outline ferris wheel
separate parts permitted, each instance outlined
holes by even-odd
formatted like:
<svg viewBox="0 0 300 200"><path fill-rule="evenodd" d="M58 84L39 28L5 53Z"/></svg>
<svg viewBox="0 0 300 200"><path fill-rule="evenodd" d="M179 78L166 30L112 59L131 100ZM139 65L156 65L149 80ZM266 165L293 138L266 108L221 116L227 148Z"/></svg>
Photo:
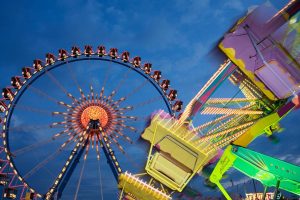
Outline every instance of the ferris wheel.
<svg viewBox="0 0 300 200"><path fill-rule="evenodd" d="M0 122L3 126L0 165L0 183L3 187L3 197L9 199L59 199L63 197L64 193L72 190L73 199L79 199L89 198L97 192L92 193L87 189L94 187L89 185L84 189L83 182L95 183L95 187L101 191L99 195L103 197L102 178L108 175L100 171L102 166L108 166L115 178L123 171L120 166L124 163L131 171L137 158L143 156L141 148L126 151L135 145L150 115L154 110L165 109L170 115L175 116L181 109L183 102L177 99L177 90L170 88L170 80L162 79L161 71L153 70L151 62L143 64L139 55L130 60L129 52L125 51L119 55L117 48L112 48L107 52L105 46L99 46L95 52L92 47L87 44L82 52L79 47L73 46L70 53L61 48L56 56L50 53L46 54L45 62L38 59L34 60L32 66L22 68L22 75L11 77L11 85L4 88L2 92L3 97L0 101ZM134 153L135 158L130 158L130 152Z"/></svg>

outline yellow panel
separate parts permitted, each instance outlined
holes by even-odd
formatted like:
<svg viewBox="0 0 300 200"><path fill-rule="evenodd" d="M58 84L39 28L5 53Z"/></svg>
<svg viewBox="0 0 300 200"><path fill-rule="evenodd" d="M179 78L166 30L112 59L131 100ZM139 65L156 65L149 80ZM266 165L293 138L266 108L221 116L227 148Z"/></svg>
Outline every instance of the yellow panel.
<svg viewBox="0 0 300 200"><path fill-rule="evenodd" d="M126 193L129 194L139 200L171 200L171 197L162 191L159 190L146 183L134 176L126 172L125 173L119 175L119 182L118 187Z"/></svg>
<svg viewBox="0 0 300 200"><path fill-rule="evenodd" d="M142 138L149 141L151 145L156 147L157 152L153 155L150 155L145 169L148 174L160 182L173 190L182 191L195 174L201 170L203 166L207 164L210 159L215 155L217 150L213 150L208 153L207 150L210 145L209 141L201 143L197 142L199 139L198 135L186 126L170 126L176 123L176 119L163 119L158 113L152 120L150 126L146 128L142 136Z"/></svg>
<svg viewBox="0 0 300 200"><path fill-rule="evenodd" d="M265 132L264 130L265 128L277 123L281 119L278 115L277 113L273 113L261 119L260 119L253 125L242 135L236 140L234 142L235 145L244 146L242 147L247 147L249 143L250 143L257 137Z"/></svg>
<svg viewBox="0 0 300 200"><path fill-rule="evenodd" d="M149 173L153 175L154 178L158 180L165 185L174 190L178 188L182 188L184 185L186 181L190 176L192 172L192 171L183 165L176 163L171 159L162 154L156 153L150 163L150 167L146 169Z"/></svg>
<svg viewBox="0 0 300 200"><path fill-rule="evenodd" d="M194 152L193 152L185 146L174 139L168 136L167 136L161 140L156 146L159 146L160 150L167 154L172 158L176 159L179 162L187 167L191 170L194 170L196 164L197 158L197 154Z"/></svg>

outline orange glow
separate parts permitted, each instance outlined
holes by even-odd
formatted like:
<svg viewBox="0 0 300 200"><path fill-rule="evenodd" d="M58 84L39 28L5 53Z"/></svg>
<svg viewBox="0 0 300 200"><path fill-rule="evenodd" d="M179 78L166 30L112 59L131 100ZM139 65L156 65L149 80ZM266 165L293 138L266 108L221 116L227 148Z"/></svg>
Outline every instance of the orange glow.
<svg viewBox="0 0 300 200"><path fill-rule="evenodd" d="M81 122L84 127L88 127L87 126L90 120L99 120L101 124L102 127L105 127L108 122L108 115L106 111L101 107L97 106L92 106L88 107L82 112L81 117Z"/></svg>

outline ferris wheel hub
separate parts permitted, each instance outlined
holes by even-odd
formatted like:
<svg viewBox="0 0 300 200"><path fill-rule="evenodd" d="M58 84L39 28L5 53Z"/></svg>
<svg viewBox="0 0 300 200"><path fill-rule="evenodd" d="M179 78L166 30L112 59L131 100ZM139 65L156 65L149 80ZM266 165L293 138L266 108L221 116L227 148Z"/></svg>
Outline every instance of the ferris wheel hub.
<svg viewBox="0 0 300 200"><path fill-rule="evenodd" d="M86 108L85 108L81 114L81 124L85 127L87 127L91 119L92 120L99 120L100 123L102 127L105 127L107 125L109 118L108 114L106 110L100 106L90 106Z"/></svg>

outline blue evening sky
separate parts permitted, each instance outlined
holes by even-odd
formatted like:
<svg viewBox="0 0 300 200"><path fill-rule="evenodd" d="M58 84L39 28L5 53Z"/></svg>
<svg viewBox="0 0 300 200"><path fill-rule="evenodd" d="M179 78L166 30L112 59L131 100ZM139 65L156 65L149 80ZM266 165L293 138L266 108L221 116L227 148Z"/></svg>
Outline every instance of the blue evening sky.
<svg viewBox="0 0 300 200"><path fill-rule="evenodd" d="M59 48L70 49L74 44L82 47L88 43L95 48L101 43L108 48L115 47L121 51L128 50L132 56L137 55L141 56L143 61L148 61L152 63L154 68L163 71L163 76L171 80L171 86L179 91L179 98L187 103L207 81L223 60L212 52L217 43L238 19L247 13L248 8L266 2L261 0L152 0L101 1L93 0L70 0L42 1L35 0L31 1L3 1L0 10L0 84L1 88L10 84L10 77L21 74L21 67L32 65L32 60L36 58L44 59L45 54L51 51L56 55ZM295 111L283 120L284 132L277 134L281 142L274 144L264 137L257 139L250 147L256 150L299 165L300 161L300 154L299 137L297 131L300 120L300 111ZM116 184L104 157L100 161L102 175L100 180L96 160L93 156L88 162L79 192L78 199L100 199L100 181L103 186L104 199L116 199ZM46 138L44 135L52 131L42 129L34 130L34 126L40 126L57 120L29 111L19 110L13 120L15 127L23 127L14 132L12 147L19 148L28 144L29 139L33 143ZM79 63L72 65L74 72L86 91L90 83L99 91L105 77L104 72L107 66L97 68L97 63L86 63L91 66L87 71L84 64ZM141 172L144 167L148 145L144 143L140 143L136 140L134 146L124 143L125 149L127 144L128 157L117 153L126 170L131 170L135 173ZM27 173L34 166L58 147L58 143L51 146L40 147L40 151L29 152L16 162L20 167L21 173ZM32 181L32 185L44 191L60 169L54 163L50 163L40 171L46 176L41 177L37 175L27 181ZM39 109L49 110L62 108L50 103L45 103L41 96L29 92L21 102L25 105L35 106ZM48 94L60 99L67 100L61 92L57 92L48 76L35 83L35 87L47 90ZM71 88L74 81L70 78L68 69L57 69L52 72L62 84L74 94L76 90ZM74 199L76 189L82 163L81 161L70 182L62 199ZM145 86L141 96L136 95L129 104L136 104L152 98L153 88ZM203 187L202 179L198 178L192 181L191 187L205 195L210 195L216 192ZM126 69L120 69L111 75L110 80L107 84L110 92L114 88L113 84L122 78L122 74L127 74ZM165 108L163 104L157 102L137 111L133 115L141 115L151 112L156 109ZM131 91L130 84L134 87L140 84L143 80L133 75L129 75L128 85L122 90L124 94ZM235 90L226 82L222 91L218 94L229 97ZM234 173L236 183L242 184L249 180L245 177ZM272 0L272 4L279 9L286 4L288 0L280 1ZM68 151L52 162L62 162L66 159ZM133 159L137 166L133 168L128 159ZM138 124L141 131L144 124ZM96 69L100 76L95 75ZM225 184L230 185L228 179Z"/></svg>

